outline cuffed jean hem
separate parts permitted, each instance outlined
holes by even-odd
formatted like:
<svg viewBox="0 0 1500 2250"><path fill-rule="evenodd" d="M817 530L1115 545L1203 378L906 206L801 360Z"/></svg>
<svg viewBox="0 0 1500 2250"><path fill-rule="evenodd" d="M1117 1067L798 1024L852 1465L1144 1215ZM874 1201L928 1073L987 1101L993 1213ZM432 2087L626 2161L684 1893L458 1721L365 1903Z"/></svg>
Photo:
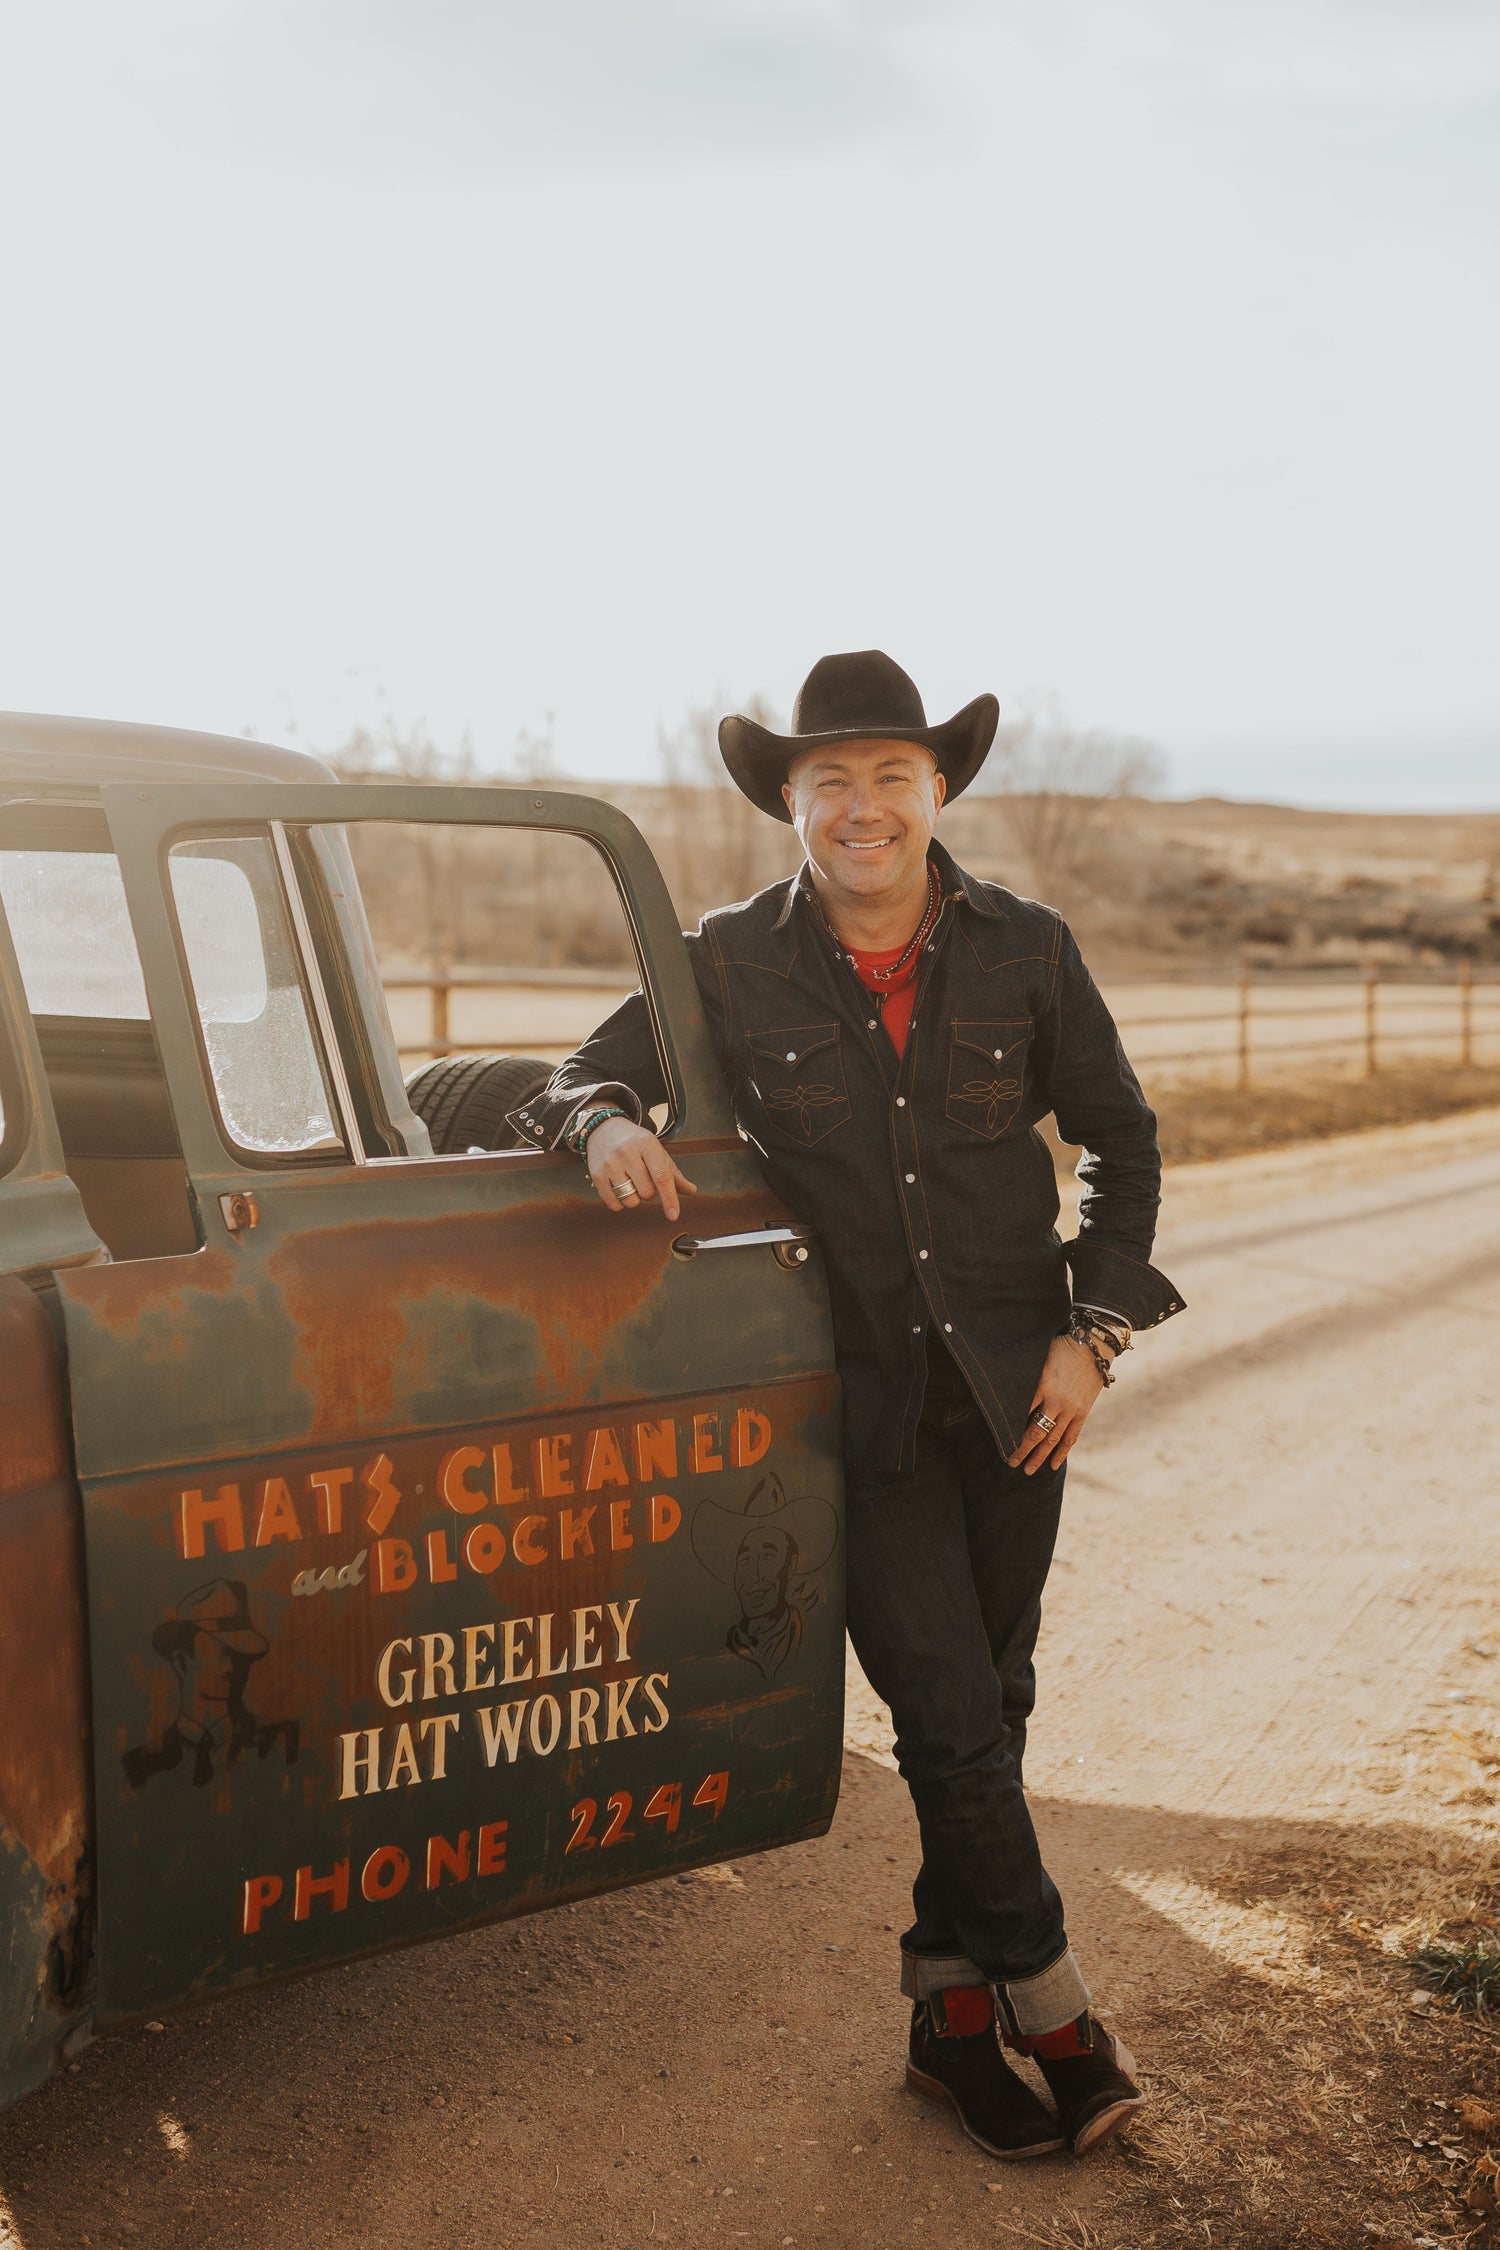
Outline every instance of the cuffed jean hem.
<svg viewBox="0 0 1500 2250"><path fill-rule="evenodd" d="M1052 1965L1032 1978L995 1983L996 2002L1008 2030L1017 2037L1038 2037L1074 2022L1091 2006L1091 1995L1070 1947Z"/></svg>
<svg viewBox="0 0 1500 2250"><path fill-rule="evenodd" d="M1007 2029L1017 2037L1037 2037L1076 2021L1091 2006L1091 1995L1070 1947L1039 1975L1020 1980L992 1980L966 1955L917 1953L901 1948L901 1990L904 1996L921 2001L943 1990L992 1985L997 2005Z"/></svg>
<svg viewBox="0 0 1500 2250"><path fill-rule="evenodd" d="M966 1956L913 1953L903 1948L901 1955L901 1992L908 1998L923 2000L943 1990L967 1987L987 1987L990 1981L982 1969Z"/></svg>

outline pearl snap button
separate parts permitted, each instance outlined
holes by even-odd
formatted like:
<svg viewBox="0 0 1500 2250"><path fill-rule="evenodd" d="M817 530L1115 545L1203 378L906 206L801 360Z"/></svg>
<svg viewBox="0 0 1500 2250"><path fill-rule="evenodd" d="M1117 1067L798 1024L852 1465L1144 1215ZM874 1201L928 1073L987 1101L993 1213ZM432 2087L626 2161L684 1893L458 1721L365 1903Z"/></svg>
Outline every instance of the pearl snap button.
<svg viewBox="0 0 1500 2250"><path fill-rule="evenodd" d="M905 1174L905 1179L908 1184L913 1184L915 1180L915 1175L912 1171Z"/></svg>
<svg viewBox="0 0 1500 2250"><path fill-rule="evenodd" d="M877 1028L877 1019L868 1019L867 1028L872 1030Z"/></svg>
<svg viewBox="0 0 1500 2250"><path fill-rule="evenodd" d="M924 1248L919 1250L919 1259L926 1260L929 1255L928 1250Z"/></svg>
<svg viewBox="0 0 1500 2250"><path fill-rule="evenodd" d="M906 1106L906 1102L904 1097L897 1097L895 1106L902 1107Z"/></svg>
<svg viewBox="0 0 1500 2250"><path fill-rule="evenodd" d="M999 1060L1003 1058L1003 1050L996 1049L998 1050L994 1050L995 1059Z"/></svg>
<svg viewBox="0 0 1500 2250"><path fill-rule="evenodd" d="M795 1062L796 1056L794 1051L788 1051L785 1059L789 1062Z"/></svg>
<svg viewBox="0 0 1500 2250"><path fill-rule="evenodd" d="M952 1323L944 1323L944 1332L948 1334L952 1333Z"/></svg>

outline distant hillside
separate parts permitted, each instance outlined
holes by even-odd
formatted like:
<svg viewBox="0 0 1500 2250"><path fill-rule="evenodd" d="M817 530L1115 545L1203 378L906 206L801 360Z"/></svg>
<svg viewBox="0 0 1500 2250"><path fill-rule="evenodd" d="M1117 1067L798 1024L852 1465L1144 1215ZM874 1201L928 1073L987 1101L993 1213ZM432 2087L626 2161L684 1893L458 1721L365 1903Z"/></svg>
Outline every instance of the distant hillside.
<svg viewBox="0 0 1500 2250"><path fill-rule="evenodd" d="M1500 963L1500 816L1336 814L1208 799L1043 800L969 793L943 814L939 833L962 865L1060 906L1103 971L1119 976L1159 969L1229 971L1244 957L1257 969L1350 965L1450 967L1457 958ZM637 821L657 849L685 922L722 898L740 896L797 865L796 840L727 791L599 786Z"/></svg>
<svg viewBox="0 0 1500 2250"><path fill-rule="evenodd" d="M1386 969L1450 969L1458 959L1500 964L1500 816L1337 814L1208 799L1177 801L1129 796L1109 800L969 794L943 815L940 834L958 859L975 872L1056 904L1067 914L1096 967L1106 976L1232 972L1242 960L1259 971L1376 964ZM579 846L522 836L459 835L417 846L398 831L367 831L355 837L366 896L383 941L412 961L604 965L627 957L623 926L603 870L579 866ZM549 782L547 786L601 795L631 815L653 845L685 927L711 906L741 898L794 870L800 857L793 831L758 814L732 787Z"/></svg>

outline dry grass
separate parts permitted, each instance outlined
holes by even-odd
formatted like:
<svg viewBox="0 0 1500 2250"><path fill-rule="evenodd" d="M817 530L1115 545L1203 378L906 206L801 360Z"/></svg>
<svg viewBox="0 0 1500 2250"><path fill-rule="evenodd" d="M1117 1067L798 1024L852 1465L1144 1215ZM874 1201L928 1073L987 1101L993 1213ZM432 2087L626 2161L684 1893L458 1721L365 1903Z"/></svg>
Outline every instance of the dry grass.
<svg viewBox="0 0 1500 2250"><path fill-rule="evenodd" d="M1238 1967L1142 2028L1143 2045L1170 2060L1152 2075L1153 2118L1132 2140L1119 2245L1222 2245L1229 2250L1343 2250L1366 2244L1473 2243L1476 2250L1500 2247L1496 2192L1500 2169L1500 2041L1495 2022L1421 1990L1412 1963L1413 1933L1460 1949L1493 1942L1500 1925L1500 1893L1492 1831L1445 1837L1404 1826L1389 1830L1312 1832L1227 1862L1214 1877L1217 1897L1271 1934L1266 1965Z"/></svg>
<svg viewBox="0 0 1500 2250"><path fill-rule="evenodd" d="M1500 1069L1456 1066L1405 1067L1366 1078L1332 1079L1318 1082L1269 1080L1242 1090L1207 1087L1149 1089L1158 1114L1163 1153L1167 1162L1204 1161L1382 1125L1409 1123L1500 1103Z"/></svg>

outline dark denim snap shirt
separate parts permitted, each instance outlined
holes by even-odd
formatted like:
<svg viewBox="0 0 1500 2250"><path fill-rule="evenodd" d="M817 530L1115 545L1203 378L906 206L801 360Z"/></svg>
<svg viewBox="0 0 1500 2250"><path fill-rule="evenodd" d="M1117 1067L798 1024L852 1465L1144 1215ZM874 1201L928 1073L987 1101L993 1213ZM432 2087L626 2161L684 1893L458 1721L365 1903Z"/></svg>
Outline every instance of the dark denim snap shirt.
<svg viewBox="0 0 1500 2250"><path fill-rule="evenodd" d="M807 872L709 916L686 942L738 1123L763 1157L768 1186L818 1237L830 1287L837 1358L845 1394L845 1457L851 1481L877 1481L912 1470L932 1328L954 1358L1007 1454L1024 1427L1049 1345L1069 1316L1070 1296L1150 1329L1182 1308L1179 1293L1150 1263L1161 1180L1155 1121L1073 937L1055 910L968 875L934 843L945 903L924 954L905 1052L899 1061L873 1002L828 923ZM637 1118L668 1097L645 1004L632 994L511 1121L535 1146L555 1147L582 1104L613 1100ZM1059 1203L1052 1157L1036 1126L1051 1111L1063 1141L1084 1147L1079 1235L1065 1247L1056 1232Z"/></svg>

